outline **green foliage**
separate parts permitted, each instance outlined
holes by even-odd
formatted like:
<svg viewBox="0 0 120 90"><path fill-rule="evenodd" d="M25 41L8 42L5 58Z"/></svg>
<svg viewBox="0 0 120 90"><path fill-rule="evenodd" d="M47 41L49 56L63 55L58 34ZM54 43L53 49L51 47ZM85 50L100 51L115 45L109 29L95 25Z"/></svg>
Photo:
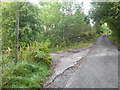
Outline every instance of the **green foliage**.
<svg viewBox="0 0 120 90"><path fill-rule="evenodd" d="M3 87L8 88L39 88L40 86L46 78L50 73L51 71L49 69L50 64L52 63L50 59L51 59L51 57L49 53L48 52L50 51L48 47L49 45L49 41L44 42L40 43L34 42L29 46L20 48L19 55L19 60L17 64L15 66L14 61L14 52L10 50L9 50L4 54L2 63L3 67L2 73L3 81L2 80L3 84Z"/></svg>
<svg viewBox="0 0 120 90"><path fill-rule="evenodd" d="M110 40L112 40L114 42L118 43L120 46L120 41L117 35L113 33L112 34L108 36Z"/></svg>
<svg viewBox="0 0 120 90"><path fill-rule="evenodd" d="M88 18L86 18L86 16L82 11L82 4L73 3L69 2L64 2L60 3L56 2L45 2L47 3L42 2L38 3L40 4L42 8L39 8L36 4L36 6L28 2L16 2L18 3L12 2L8 2L10 3L3 2L2 5L2 17L3 15L2 21L2 25L3 25L2 29L3 33L2 32L3 38L3 49L7 49L9 47L13 49L15 46L16 45L12 43L15 43L15 28L16 12L16 8L17 6L20 10L20 16L19 35L19 46L23 47L30 43L34 41L41 42L42 42L48 39L49 37L50 43L51 41L50 47L54 47L61 44L63 42L64 42L69 45L71 43L75 43L81 41L78 37L82 37L80 35L81 32L91 31L91 27L89 23L88 22ZM73 12L74 11L76 12Z"/></svg>
<svg viewBox="0 0 120 90"><path fill-rule="evenodd" d="M3 55L3 59L2 63L3 67L2 75L3 79L3 87L10 88L39 88L40 86L46 78L50 73L49 67L52 63L50 54L51 50L54 50L65 47L66 48L70 46L74 47L81 46L88 44L90 40L94 37L96 32L91 32L93 31L88 18L83 12L82 9L82 4L69 2L40 2L38 6L28 2L2 2L2 39L3 44L2 47ZM20 11L19 26L19 48L18 63L14 65L15 57L15 33L16 17L17 7Z"/></svg>
<svg viewBox="0 0 120 90"><path fill-rule="evenodd" d="M25 45L35 40L36 40L38 33L40 33L41 29L40 27L41 23L39 17L38 19L39 10L37 6L35 6L28 2L2 2L2 29L3 33L2 31L3 43L3 49L7 49L7 47L13 48L15 45L11 43L15 43L15 32L16 12L17 12L16 8L17 6L20 10L20 18L19 18L20 20L19 25L20 23L19 28L19 41L20 41L19 45Z"/></svg>
<svg viewBox="0 0 120 90"><path fill-rule="evenodd" d="M51 51L54 52L62 50L69 50L71 48L76 48L84 46L89 44L93 42L94 40L95 42L95 38L92 38L92 39L88 41L88 40L77 43L73 44L71 44L68 46L58 46L52 49ZM63 44L65 44L64 42Z"/></svg>
<svg viewBox="0 0 120 90"><path fill-rule="evenodd" d="M38 88L42 87L39 85L42 84L44 80L45 80L48 75L50 75L51 71L49 70L48 69L49 66L46 63L42 62L37 63L33 62L32 63L25 61L23 62L18 62L16 65L10 62L7 66L4 66L2 74L3 79L2 77L2 80L3 88ZM8 59L10 60L9 57Z"/></svg>
<svg viewBox="0 0 120 90"><path fill-rule="evenodd" d="M119 37L120 35L120 29L119 31L120 27L120 2L93 2L92 5L93 7L90 12L90 18L94 20L93 21L97 24L96 25L99 29L100 31L100 26L105 23L107 23L108 27L112 30L115 35Z"/></svg>
<svg viewBox="0 0 120 90"><path fill-rule="evenodd" d="M30 47L29 45L26 47L24 47L20 48L19 57L21 60L22 61L26 60L33 61L41 61L39 60L43 61L47 63L51 63L51 59L50 61L51 57L49 53L50 51L49 47L50 43L49 41L45 41L47 42L37 43L39 42L34 42L30 44Z"/></svg>
<svg viewBox="0 0 120 90"><path fill-rule="evenodd" d="M45 56L45 53L41 51L39 53L38 51L35 57L42 58L46 57Z"/></svg>

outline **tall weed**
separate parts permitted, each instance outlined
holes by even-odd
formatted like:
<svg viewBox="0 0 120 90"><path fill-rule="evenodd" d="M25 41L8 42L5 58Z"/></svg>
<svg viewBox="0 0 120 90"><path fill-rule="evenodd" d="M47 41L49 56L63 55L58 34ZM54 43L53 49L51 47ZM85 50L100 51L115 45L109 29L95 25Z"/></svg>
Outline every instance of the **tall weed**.
<svg viewBox="0 0 120 90"><path fill-rule="evenodd" d="M49 48L50 42L48 41L40 43L37 42L34 42L27 46L21 47L20 46L19 53L19 59L15 65L14 61L15 59L13 50L9 51L10 52L5 52L3 55L2 64L3 68L2 69L2 87L5 88L40 88L42 83L44 82L46 78L51 72L51 70L49 68L52 62L51 60L51 56L49 54L50 50Z"/></svg>

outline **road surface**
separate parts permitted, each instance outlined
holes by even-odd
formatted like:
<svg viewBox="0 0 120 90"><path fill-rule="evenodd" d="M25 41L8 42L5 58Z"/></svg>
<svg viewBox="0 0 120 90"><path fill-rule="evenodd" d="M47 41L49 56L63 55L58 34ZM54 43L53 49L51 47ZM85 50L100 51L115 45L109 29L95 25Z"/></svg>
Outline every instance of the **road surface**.
<svg viewBox="0 0 120 90"><path fill-rule="evenodd" d="M84 58L82 63L80 63L80 65L75 68L76 66L72 69L70 69L62 74L55 78L55 79L50 85L49 83L49 87L56 88L118 88L118 52L117 47L115 47L107 37L108 36L104 35L100 37L99 37L95 43L92 48L90 48L89 52L85 58ZM69 58L72 54L69 57L68 55L69 60L73 60ZM80 61L82 61L81 58ZM75 59L78 57L74 58ZM77 53L79 53L78 51ZM64 73L66 72L66 74ZM74 71L71 71L72 70Z"/></svg>

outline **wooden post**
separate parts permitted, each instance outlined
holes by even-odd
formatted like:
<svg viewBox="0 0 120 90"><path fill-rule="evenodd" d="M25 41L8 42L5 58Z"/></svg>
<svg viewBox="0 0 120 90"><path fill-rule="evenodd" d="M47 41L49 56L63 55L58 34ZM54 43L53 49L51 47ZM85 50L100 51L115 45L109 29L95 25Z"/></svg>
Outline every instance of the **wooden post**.
<svg viewBox="0 0 120 90"><path fill-rule="evenodd" d="M16 48L15 52L16 50L15 55L15 63L17 63L18 59L18 41L19 37L18 39L19 33L19 10L17 10L16 21Z"/></svg>

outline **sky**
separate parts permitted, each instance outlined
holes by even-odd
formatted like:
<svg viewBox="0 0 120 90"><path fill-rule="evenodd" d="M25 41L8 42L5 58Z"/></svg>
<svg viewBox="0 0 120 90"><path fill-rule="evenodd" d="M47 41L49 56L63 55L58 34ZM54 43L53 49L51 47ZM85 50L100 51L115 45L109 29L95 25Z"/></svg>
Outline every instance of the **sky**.
<svg viewBox="0 0 120 90"><path fill-rule="evenodd" d="M79 2L83 2L83 5L85 14L89 15L88 14L88 12L90 8L90 2L93 0L76 0ZM28 0L32 3L39 4L37 3L41 0ZM53 0L49 0L51 1ZM42 1L43 1L44 0L42 0Z"/></svg>
<svg viewBox="0 0 120 90"><path fill-rule="evenodd" d="M83 5L84 3L85 14L89 15L88 14L88 12L91 7L90 2L92 1L90 0L86 1L84 0Z"/></svg>

